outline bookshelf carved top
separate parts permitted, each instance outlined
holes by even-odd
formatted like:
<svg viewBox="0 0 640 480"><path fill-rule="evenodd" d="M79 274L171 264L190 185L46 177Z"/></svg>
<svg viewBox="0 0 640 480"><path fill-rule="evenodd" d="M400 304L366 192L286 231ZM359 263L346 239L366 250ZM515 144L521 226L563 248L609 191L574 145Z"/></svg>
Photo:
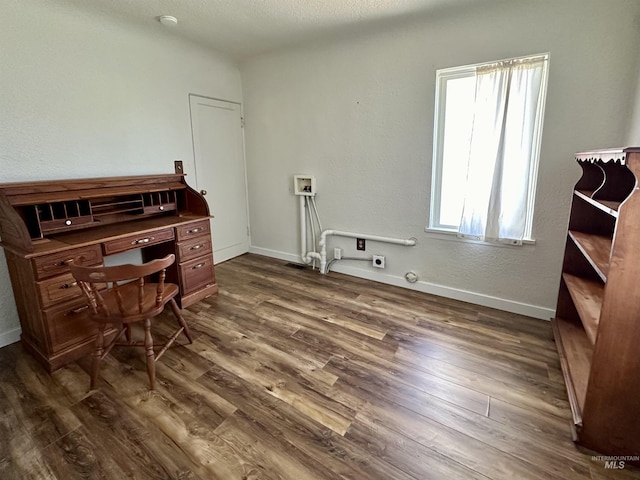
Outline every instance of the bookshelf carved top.
<svg viewBox="0 0 640 480"><path fill-rule="evenodd" d="M628 153L636 152L640 152L640 147L628 147L624 148L613 148L575 153L575 159L579 162L588 162L593 163L597 162L606 163L613 162L622 165L626 165Z"/></svg>

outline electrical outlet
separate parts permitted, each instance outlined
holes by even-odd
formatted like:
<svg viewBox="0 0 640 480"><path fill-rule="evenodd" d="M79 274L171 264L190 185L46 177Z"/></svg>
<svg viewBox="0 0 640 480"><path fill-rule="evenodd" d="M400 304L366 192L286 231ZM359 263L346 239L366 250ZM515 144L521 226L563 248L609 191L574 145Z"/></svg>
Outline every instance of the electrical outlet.
<svg viewBox="0 0 640 480"><path fill-rule="evenodd" d="M342 258L342 249L338 247L334 247L334 256L333 258L338 260Z"/></svg>
<svg viewBox="0 0 640 480"><path fill-rule="evenodd" d="M357 238L356 241L356 249L360 251L364 251L365 249L365 239L359 238Z"/></svg>
<svg viewBox="0 0 640 480"><path fill-rule="evenodd" d="M378 268L384 269L385 267L385 256L379 255L373 255L372 259L372 263L373 267Z"/></svg>

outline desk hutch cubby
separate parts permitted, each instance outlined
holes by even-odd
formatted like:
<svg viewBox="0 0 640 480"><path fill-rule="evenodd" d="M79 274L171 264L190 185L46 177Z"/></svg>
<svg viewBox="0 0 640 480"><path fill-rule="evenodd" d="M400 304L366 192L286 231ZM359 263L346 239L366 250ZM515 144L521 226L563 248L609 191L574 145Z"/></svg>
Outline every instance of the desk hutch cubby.
<svg viewBox="0 0 640 480"><path fill-rule="evenodd" d="M574 439L583 446L606 455L640 455L640 198L637 181L640 176L640 147L594 151L576 154L576 159L584 172L574 188L556 315L552 324L573 415Z"/></svg>
<svg viewBox="0 0 640 480"><path fill-rule="evenodd" d="M167 271L167 280L179 285L178 304L183 308L217 292L214 270L208 205L202 196L187 185L183 174L138 176L0 184L0 232L22 329L21 342L50 372L90 352L96 333L95 324L87 319L86 299L68 269L68 262L78 257L84 257L84 263L102 265L104 257L139 248L144 262L173 253L177 260Z"/></svg>

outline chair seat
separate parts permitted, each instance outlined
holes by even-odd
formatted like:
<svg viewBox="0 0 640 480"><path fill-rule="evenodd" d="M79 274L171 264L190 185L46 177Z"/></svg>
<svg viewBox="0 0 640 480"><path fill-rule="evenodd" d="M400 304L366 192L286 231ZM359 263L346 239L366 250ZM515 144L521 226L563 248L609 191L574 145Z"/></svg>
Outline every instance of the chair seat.
<svg viewBox="0 0 640 480"><path fill-rule="evenodd" d="M122 300L122 311L127 312L127 315L114 317L110 315L102 315L98 313L91 318L95 321L105 323L130 323L140 321L146 318L155 316L162 312L166 303L177 295L179 287L175 284L164 284L164 288L162 292L162 302L159 306L155 307L156 297L158 285L154 283L145 284L143 288L142 315L139 311L138 297L139 293L139 287L134 281L119 287L118 291ZM115 290L110 290L102 295L108 312L115 312L119 311Z"/></svg>

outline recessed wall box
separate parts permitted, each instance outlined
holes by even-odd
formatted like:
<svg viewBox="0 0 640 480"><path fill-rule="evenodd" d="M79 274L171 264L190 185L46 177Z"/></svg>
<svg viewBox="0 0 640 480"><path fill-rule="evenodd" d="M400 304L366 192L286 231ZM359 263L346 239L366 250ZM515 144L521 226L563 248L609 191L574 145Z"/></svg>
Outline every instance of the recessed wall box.
<svg viewBox="0 0 640 480"><path fill-rule="evenodd" d="M373 267L378 268L384 269L385 267L385 256L379 255L373 255L372 259L372 263Z"/></svg>
<svg viewBox="0 0 640 480"><path fill-rule="evenodd" d="M294 175L294 191L295 195L315 196L316 192L316 186L315 177L308 175Z"/></svg>

